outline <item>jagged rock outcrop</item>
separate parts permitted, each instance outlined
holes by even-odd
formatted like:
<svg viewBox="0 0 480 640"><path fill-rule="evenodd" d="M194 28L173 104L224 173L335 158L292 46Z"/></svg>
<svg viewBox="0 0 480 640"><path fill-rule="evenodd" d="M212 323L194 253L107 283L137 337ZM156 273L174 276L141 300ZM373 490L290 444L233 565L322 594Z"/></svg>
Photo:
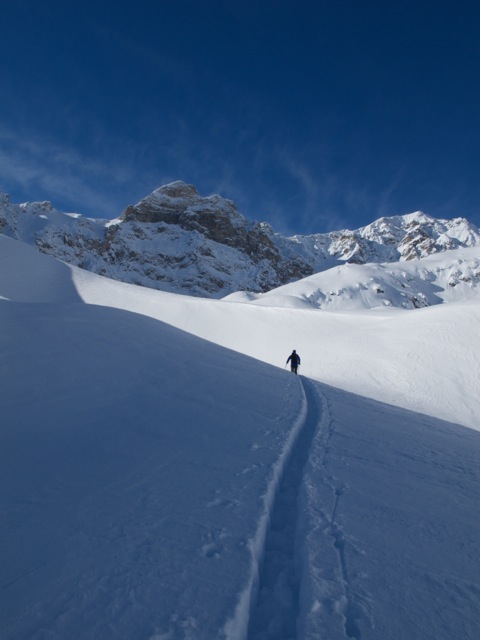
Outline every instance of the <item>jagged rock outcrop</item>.
<svg viewBox="0 0 480 640"><path fill-rule="evenodd" d="M480 235L477 228L464 219L438 220L419 212L407 215L380 219L361 229L287 238L275 233L269 224L250 221L238 211L234 203L217 195L202 197L194 187L179 181L161 187L135 205L129 206L117 220L93 220L77 214L67 214L57 211L49 202L14 205L5 194L0 194L0 232L37 246L40 251L99 274L115 279L172 292L211 297L222 297L230 293L243 290L263 292L342 263L393 262L407 260L458 247L480 245Z"/></svg>
<svg viewBox="0 0 480 640"><path fill-rule="evenodd" d="M281 257L278 249L271 240L272 230L266 224L251 223L239 213L233 202L217 195L202 197L193 186L180 182L175 182L159 189L136 205L128 207L120 218L126 222L161 223L179 226L186 231L196 232L213 241L239 250L249 256L255 264L265 259L280 263Z"/></svg>

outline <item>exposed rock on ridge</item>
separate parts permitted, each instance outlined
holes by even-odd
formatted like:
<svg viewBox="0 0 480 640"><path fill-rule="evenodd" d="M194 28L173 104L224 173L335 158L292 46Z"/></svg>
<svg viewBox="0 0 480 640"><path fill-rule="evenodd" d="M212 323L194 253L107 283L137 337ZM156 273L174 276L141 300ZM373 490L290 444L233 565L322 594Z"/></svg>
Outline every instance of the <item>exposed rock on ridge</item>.
<svg viewBox="0 0 480 640"><path fill-rule="evenodd" d="M238 249L250 256L255 263L259 263L264 258L275 261L280 260L280 255L266 230L267 226L256 223L251 223L239 213L233 202L216 195L202 198L194 186L178 181L162 187L136 205L128 207L120 218L127 222L162 223L177 225L187 231L197 232L212 241Z"/></svg>
<svg viewBox="0 0 480 640"><path fill-rule="evenodd" d="M222 297L235 291L263 292L342 263L395 262L425 256L448 249L480 245L480 235L477 228L464 219L438 220L419 212L407 215L382 218L361 229L287 238L275 233L269 224L248 221L237 209L233 202L216 195L205 197L200 195L194 186L179 181L159 188L135 205L129 206L118 219L111 221L90 219L77 214L66 214L55 210L50 203L12 204L7 196L0 194L0 232L36 246L42 251L70 263L114 279L169 291L209 297Z"/></svg>

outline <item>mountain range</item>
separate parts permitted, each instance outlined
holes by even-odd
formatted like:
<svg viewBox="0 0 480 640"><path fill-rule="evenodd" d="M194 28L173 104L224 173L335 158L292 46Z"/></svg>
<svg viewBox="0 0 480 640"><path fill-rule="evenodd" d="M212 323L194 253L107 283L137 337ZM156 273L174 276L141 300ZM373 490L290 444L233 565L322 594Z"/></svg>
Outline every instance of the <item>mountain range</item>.
<svg viewBox="0 0 480 640"><path fill-rule="evenodd" d="M316 274L328 272L304 297L304 303L323 308L348 306L360 296L365 306L398 306L408 308L426 306L447 300L448 296L439 296L437 292L461 285L467 297L476 290L480 277L479 261L472 252L460 256L453 252L480 246L480 233L477 227L464 218L436 219L421 212L381 218L360 229L287 237L275 232L268 223L251 221L238 211L233 202L218 195L204 197L191 185L177 181L161 187L134 205L128 206L118 218L111 220L89 218L77 213L61 213L48 202L13 204L7 194L0 194L0 232L30 245L65 262L113 279L165 291L203 297L220 298L243 291L244 300L251 300L285 285ZM441 265L423 259L449 251ZM351 269L356 265L368 265L371 270ZM364 296L364 291L372 291L373 295ZM383 285L387 278L387 293Z"/></svg>

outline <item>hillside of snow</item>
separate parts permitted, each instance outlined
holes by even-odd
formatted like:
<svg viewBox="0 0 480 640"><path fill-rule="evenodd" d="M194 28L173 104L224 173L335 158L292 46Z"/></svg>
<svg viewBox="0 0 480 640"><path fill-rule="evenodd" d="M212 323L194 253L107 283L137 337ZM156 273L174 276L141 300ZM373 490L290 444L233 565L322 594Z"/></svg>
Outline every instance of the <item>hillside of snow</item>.
<svg viewBox="0 0 480 640"><path fill-rule="evenodd" d="M280 287L266 293L236 292L225 298L230 301L246 302L258 305L299 308L313 308L337 311L357 311L385 307L412 309L430 306L447 302L463 302L480 299L480 252L477 247L447 251L411 261L377 264L345 264Z"/></svg>
<svg viewBox="0 0 480 640"><path fill-rule="evenodd" d="M10 640L39 640L45 638L138 640L225 639L380 640L403 637L412 640L477 640L480 593L479 481L480 425L480 306L476 299L412 310L389 308L327 312L314 306L279 306L179 296L109 280L58 261L12 239L0 236L0 377L3 419L0 425L2 606L0 612L0 637ZM292 347L303 357L299 378L283 368ZM300 299L309 283L287 295Z"/></svg>
<svg viewBox="0 0 480 640"><path fill-rule="evenodd" d="M478 328L480 321L480 306L475 299L421 309L407 310L382 306L378 309L365 309L361 300L351 312L326 312L298 302L310 279L296 283L299 293L292 309L282 296L271 295L271 307L267 304L270 294L266 294L266 304L204 299L155 291L95 276L80 269L70 268L77 292L85 302L142 313L215 343L273 365L283 367L289 350L296 348L303 357L301 372L307 376L353 393L463 424L475 429L479 429L480 401L479 389L480 349L476 349Z"/></svg>

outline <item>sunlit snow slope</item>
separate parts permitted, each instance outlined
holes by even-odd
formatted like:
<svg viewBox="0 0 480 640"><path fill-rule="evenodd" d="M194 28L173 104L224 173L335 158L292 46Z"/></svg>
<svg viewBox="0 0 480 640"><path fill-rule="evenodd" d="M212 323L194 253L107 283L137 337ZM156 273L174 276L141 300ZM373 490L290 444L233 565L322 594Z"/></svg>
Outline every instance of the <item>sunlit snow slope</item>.
<svg viewBox="0 0 480 640"><path fill-rule="evenodd" d="M297 308L313 308L337 311L360 311L366 309L389 307L413 309L449 302L480 301L480 253L477 247L452 250L402 262L374 264L344 264L262 294L239 292L230 295L227 299L231 301L247 302L258 305Z"/></svg>
<svg viewBox="0 0 480 640"><path fill-rule="evenodd" d="M475 428L480 430L480 301L475 292L472 298L453 303L412 310L381 307L367 310L360 299L350 312L326 312L301 303L305 293L324 273L287 286L287 305L283 287L260 298L262 304L201 299L155 291L105 279L71 267L76 290L84 301L134 311L156 318L208 340L282 368L292 347L302 356L301 374L354 393ZM346 265L343 269L357 268L368 274L369 266ZM405 269L419 268L411 261Z"/></svg>
<svg viewBox="0 0 480 640"><path fill-rule="evenodd" d="M61 638L76 640L208 640L212 639L385 640L477 640L480 597L479 370L478 303L454 303L414 311L390 310L340 313L188 298L113 282L63 264L0 235L0 382L2 393L0 438L1 582L0 637L10 640ZM294 346L302 356L301 371L312 380L283 371L286 357Z"/></svg>

